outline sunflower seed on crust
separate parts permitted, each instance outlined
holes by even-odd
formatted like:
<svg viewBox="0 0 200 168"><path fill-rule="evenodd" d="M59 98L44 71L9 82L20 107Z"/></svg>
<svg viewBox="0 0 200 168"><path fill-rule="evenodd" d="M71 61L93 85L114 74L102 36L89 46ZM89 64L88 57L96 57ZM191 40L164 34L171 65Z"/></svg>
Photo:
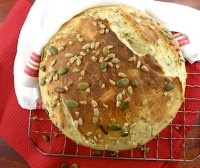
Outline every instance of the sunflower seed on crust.
<svg viewBox="0 0 200 168"><path fill-rule="evenodd" d="M123 78L127 77L126 74L122 73L123 72L119 72L118 75L119 77Z"/></svg>
<svg viewBox="0 0 200 168"><path fill-rule="evenodd" d="M110 79L109 80L109 81L111 85L115 85L116 83L116 82Z"/></svg>
<svg viewBox="0 0 200 168"><path fill-rule="evenodd" d="M136 68L137 66L138 70L141 66L142 62L140 61L138 61L137 64Z"/></svg>
<svg viewBox="0 0 200 168"><path fill-rule="evenodd" d="M92 102L91 103L93 108L97 107L98 105L97 101L96 101L92 99Z"/></svg>
<svg viewBox="0 0 200 168"><path fill-rule="evenodd" d="M127 60L130 62L136 62L136 57L132 57Z"/></svg>
<svg viewBox="0 0 200 168"><path fill-rule="evenodd" d="M148 73L149 71L149 69L147 67L143 65L141 68L143 71Z"/></svg>

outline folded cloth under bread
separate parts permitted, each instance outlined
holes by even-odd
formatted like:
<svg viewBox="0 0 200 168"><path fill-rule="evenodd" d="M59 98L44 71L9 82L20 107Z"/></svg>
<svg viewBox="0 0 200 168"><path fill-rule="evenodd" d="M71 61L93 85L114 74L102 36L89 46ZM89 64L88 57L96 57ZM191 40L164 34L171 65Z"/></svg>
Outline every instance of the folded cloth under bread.
<svg viewBox="0 0 200 168"><path fill-rule="evenodd" d="M194 9L186 6L170 3L154 1L155 0L131 0L133 1L125 0L86 0L81 4L81 0L71 1L59 0L59 4L57 0L49 0L47 4L44 0L37 0L32 7L25 22L20 34L18 44L17 52L14 67L15 89L18 101L21 107L27 109L42 109L43 105L40 96L40 92L38 84L38 75L41 51L44 46L54 34L58 31L62 24L66 22L79 13L89 8L100 6L117 5L124 5L136 8L148 13L155 18L162 22L172 33L176 39L178 41L184 55L185 59L192 63L200 60L200 49L198 45L200 42L200 23L195 21L193 18L200 18L200 11Z"/></svg>

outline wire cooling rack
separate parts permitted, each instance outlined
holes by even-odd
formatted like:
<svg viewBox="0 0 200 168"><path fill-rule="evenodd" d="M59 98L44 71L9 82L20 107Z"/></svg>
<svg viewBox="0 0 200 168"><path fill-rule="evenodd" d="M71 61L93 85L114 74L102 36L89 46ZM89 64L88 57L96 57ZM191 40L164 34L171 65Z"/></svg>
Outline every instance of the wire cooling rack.
<svg viewBox="0 0 200 168"><path fill-rule="evenodd" d="M114 156L110 155L109 151L103 151L96 155L94 150L87 148L77 144L69 139L60 132L52 123L46 114L40 111L36 110L30 111L28 131L28 135L34 147L41 153L48 156L72 157L95 158L99 158L106 159L110 158L117 159L140 160L146 160L169 161L185 161L190 162L195 160L200 157L200 83L187 83L186 90L186 96L181 108L179 110L176 117L166 129L159 134L152 140L140 149L135 149L127 151L121 151ZM198 80L200 77L200 73L188 73L188 78L194 78ZM45 136L47 142L46 142L40 137ZM179 148L175 147L179 146Z"/></svg>

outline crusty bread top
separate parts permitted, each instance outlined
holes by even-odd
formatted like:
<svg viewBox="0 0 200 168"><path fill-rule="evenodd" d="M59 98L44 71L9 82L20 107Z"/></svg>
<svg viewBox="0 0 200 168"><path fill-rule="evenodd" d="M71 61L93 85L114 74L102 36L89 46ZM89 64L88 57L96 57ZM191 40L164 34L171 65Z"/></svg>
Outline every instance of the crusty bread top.
<svg viewBox="0 0 200 168"><path fill-rule="evenodd" d="M39 76L42 99L52 121L63 133L76 142L89 147L102 150L122 150L134 148L149 141L170 123L175 116L183 100L185 88L186 73L183 57L177 42L173 38L172 34L157 21L148 15L137 10L119 6L103 7L90 9L73 18L62 26L60 30L56 33L44 48Z"/></svg>

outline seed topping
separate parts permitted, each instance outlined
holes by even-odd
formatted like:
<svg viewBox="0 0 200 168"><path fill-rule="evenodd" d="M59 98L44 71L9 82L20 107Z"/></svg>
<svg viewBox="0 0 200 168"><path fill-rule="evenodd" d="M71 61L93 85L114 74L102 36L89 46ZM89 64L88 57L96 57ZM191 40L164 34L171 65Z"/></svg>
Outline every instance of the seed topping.
<svg viewBox="0 0 200 168"><path fill-rule="evenodd" d="M119 107L122 111L124 111L128 109L129 107L129 101L125 101L121 103Z"/></svg>
<svg viewBox="0 0 200 168"><path fill-rule="evenodd" d="M136 79L132 79L131 82L131 83L134 88L138 88L139 87L139 83Z"/></svg>
<svg viewBox="0 0 200 168"><path fill-rule="evenodd" d="M79 34L77 34L76 37L78 39L82 36Z"/></svg>
<svg viewBox="0 0 200 168"><path fill-rule="evenodd" d="M110 58L115 58L115 54L108 54L107 57Z"/></svg>
<svg viewBox="0 0 200 168"><path fill-rule="evenodd" d="M116 101L116 107L119 108L121 104L121 101Z"/></svg>
<svg viewBox="0 0 200 168"><path fill-rule="evenodd" d="M119 93L116 98L117 101L121 101L122 99L122 93Z"/></svg>
<svg viewBox="0 0 200 168"><path fill-rule="evenodd" d="M81 56L86 56L86 53L82 51L79 53Z"/></svg>
<svg viewBox="0 0 200 168"><path fill-rule="evenodd" d="M82 82L78 84L78 89L82 90L86 90L89 86L89 83L85 82Z"/></svg>
<svg viewBox="0 0 200 168"><path fill-rule="evenodd" d="M127 78L123 78L121 79L117 82L117 86L120 88L126 87L128 85L129 81Z"/></svg>
<svg viewBox="0 0 200 168"><path fill-rule="evenodd" d="M132 57L127 60L130 62L136 62L136 57Z"/></svg>
<svg viewBox="0 0 200 168"><path fill-rule="evenodd" d="M93 135L93 132L89 131L91 132L87 132L87 136L89 136Z"/></svg>
<svg viewBox="0 0 200 168"><path fill-rule="evenodd" d="M97 26L97 22L93 22L93 26Z"/></svg>
<svg viewBox="0 0 200 168"><path fill-rule="evenodd" d="M74 120L74 127L77 128L78 128L78 121L76 120Z"/></svg>
<svg viewBox="0 0 200 168"><path fill-rule="evenodd" d="M110 79L109 80L109 81L111 85L115 85L116 84L115 81L114 81Z"/></svg>
<svg viewBox="0 0 200 168"><path fill-rule="evenodd" d="M60 87L56 87L55 89L54 87L54 92L59 93L64 93L66 90L65 89Z"/></svg>
<svg viewBox="0 0 200 168"><path fill-rule="evenodd" d="M82 118L79 118L78 123L78 125L83 125L83 121Z"/></svg>
<svg viewBox="0 0 200 168"><path fill-rule="evenodd" d="M91 90L90 87L85 90L86 93L90 93Z"/></svg>
<svg viewBox="0 0 200 168"><path fill-rule="evenodd" d="M86 44L81 48L84 50L86 50L90 48L90 44Z"/></svg>
<svg viewBox="0 0 200 168"><path fill-rule="evenodd" d="M140 62L142 61L138 61L137 64L136 68L137 66L138 70L140 68L142 63Z"/></svg>
<svg viewBox="0 0 200 168"><path fill-rule="evenodd" d="M86 71L84 70L82 70L80 74L81 74L82 77L85 76Z"/></svg>
<svg viewBox="0 0 200 168"><path fill-rule="evenodd" d="M76 116L79 116L80 113L77 111L75 112Z"/></svg>
<svg viewBox="0 0 200 168"><path fill-rule="evenodd" d="M139 24L142 22L141 19L135 19L135 21L138 25Z"/></svg>
<svg viewBox="0 0 200 168"><path fill-rule="evenodd" d="M70 46L73 45L73 41L70 41L68 42Z"/></svg>
<svg viewBox="0 0 200 168"><path fill-rule="evenodd" d="M65 67L63 67L59 69L58 72L59 75L65 75L69 70L69 68Z"/></svg>
<svg viewBox="0 0 200 168"><path fill-rule="evenodd" d="M87 104L87 101L85 100L83 100L79 102L80 104L85 105Z"/></svg>
<svg viewBox="0 0 200 168"><path fill-rule="evenodd" d="M99 113L99 109L98 108L94 108L94 115L98 117L100 112Z"/></svg>
<svg viewBox="0 0 200 168"><path fill-rule="evenodd" d="M149 69L147 67L143 65L141 68L143 71L148 73L149 71Z"/></svg>
<svg viewBox="0 0 200 168"><path fill-rule="evenodd" d="M53 55L57 55L58 53L58 49L52 46L50 49L50 50Z"/></svg>
<svg viewBox="0 0 200 168"><path fill-rule="evenodd" d="M98 57L92 56L91 59L95 62L97 62L98 59L96 58Z"/></svg>
<svg viewBox="0 0 200 168"><path fill-rule="evenodd" d="M108 127L110 130L117 131L122 129L122 127L117 124L110 124Z"/></svg>
<svg viewBox="0 0 200 168"><path fill-rule="evenodd" d="M107 65L108 65L107 62L105 62L105 61L101 63L101 68L102 70L106 69Z"/></svg>
<svg viewBox="0 0 200 168"><path fill-rule="evenodd" d="M68 107L73 108L77 108L78 107L78 103L74 100L72 99L69 99L65 100L65 103Z"/></svg>
<svg viewBox="0 0 200 168"><path fill-rule="evenodd" d="M102 57L100 57L99 61L101 64L104 60L104 58Z"/></svg>
<svg viewBox="0 0 200 168"><path fill-rule="evenodd" d="M167 33L166 35L169 40L174 40L174 36L171 34Z"/></svg>
<svg viewBox="0 0 200 168"><path fill-rule="evenodd" d="M100 43L98 42L96 42L95 45L95 50L99 47Z"/></svg>
<svg viewBox="0 0 200 168"><path fill-rule="evenodd" d="M143 99L145 100L142 100L142 106L146 106L148 103L147 99Z"/></svg>
<svg viewBox="0 0 200 168"><path fill-rule="evenodd" d="M49 136L43 134L42 137L43 140L47 142L51 141L50 140Z"/></svg>
<svg viewBox="0 0 200 168"><path fill-rule="evenodd" d="M57 72L53 77L53 80L56 81L59 79Z"/></svg>
<svg viewBox="0 0 200 168"><path fill-rule="evenodd" d="M44 86L46 83L46 77L43 77L40 81L40 86Z"/></svg>
<svg viewBox="0 0 200 168"><path fill-rule="evenodd" d="M168 93L166 92L162 95L167 96Z"/></svg>
<svg viewBox="0 0 200 168"><path fill-rule="evenodd" d="M108 29L107 29L104 31L108 34L110 30Z"/></svg>
<svg viewBox="0 0 200 168"><path fill-rule="evenodd" d="M113 67L113 63L112 62L108 62L108 65L109 67Z"/></svg>
<svg viewBox="0 0 200 168"><path fill-rule="evenodd" d="M164 90L169 91L174 89L174 86L172 85L166 85L164 88Z"/></svg>
<svg viewBox="0 0 200 168"><path fill-rule="evenodd" d="M106 57L109 53L110 55L110 51L108 47L104 47L103 49L103 53Z"/></svg>
<svg viewBox="0 0 200 168"><path fill-rule="evenodd" d="M119 71L118 76L122 78L126 78L127 77L126 74L125 74L121 72L120 73Z"/></svg>
<svg viewBox="0 0 200 168"><path fill-rule="evenodd" d="M131 96L133 94L133 90L132 86L129 86L128 88L128 92Z"/></svg>
<svg viewBox="0 0 200 168"><path fill-rule="evenodd" d="M80 70L76 68L72 70L74 71L72 72L76 73L80 72Z"/></svg>
<svg viewBox="0 0 200 168"><path fill-rule="evenodd" d="M105 84L102 84L101 88L104 89L105 88Z"/></svg>
<svg viewBox="0 0 200 168"><path fill-rule="evenodd" d="M46 66L41 66L40 69L41 71L45 72L46 70Z"/></svg>
<svg viewBox="0 0 200 168"><path fill-rule="evenodd" d="M96 108L98 105L97 101L93 100L92 101L91 103L93 108Z"/></svg>
<svg viewBox="0 0 200 168"><path fill-rule="evenodd" d="M113 58L111 62L114 64L116 64L120 62L121 61L117 58Z"/></svg>
<svg viewBox="0 0 200 168"><path fill-rule="evenodd" d="M109 108L108 105L104 104L103 103L103 107L107 109Z"/></svg>
<svg viewBox="0 0 200 168"><path fill-rule="evenodd" d="M98 120L98 118L97 117L93 117L93 123L96 124L97 124Z"/></svg>

